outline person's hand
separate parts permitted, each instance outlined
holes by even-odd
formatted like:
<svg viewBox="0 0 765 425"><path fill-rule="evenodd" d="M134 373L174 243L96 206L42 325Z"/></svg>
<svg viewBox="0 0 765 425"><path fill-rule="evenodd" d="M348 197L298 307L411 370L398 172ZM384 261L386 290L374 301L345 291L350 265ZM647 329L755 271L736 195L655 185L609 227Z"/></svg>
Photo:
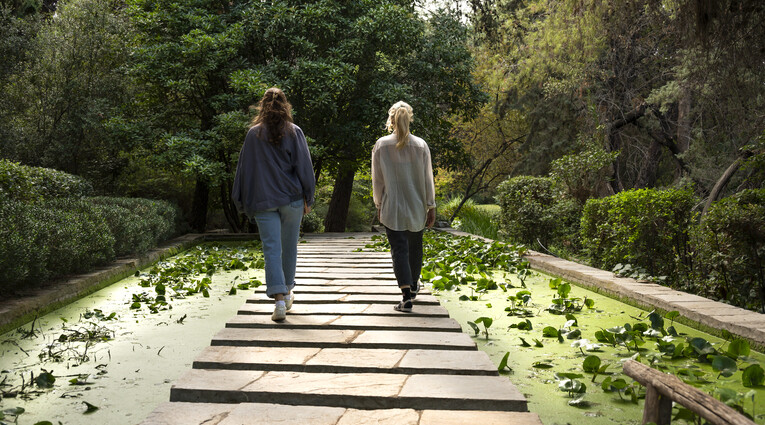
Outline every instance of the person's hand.
<svg viewBox="0 0 765 425"><path fill-rule="evenodd" d="M311 211L311 207L304 201L303 215L306 215L310 213Z"/></svg>
<svg viewBox="0 0 765 425"><path fill-rule="evenodd" d="M426 227L430 228L434 225L436 217L436 209L432 208L428 210L426 220Z"/></svg>

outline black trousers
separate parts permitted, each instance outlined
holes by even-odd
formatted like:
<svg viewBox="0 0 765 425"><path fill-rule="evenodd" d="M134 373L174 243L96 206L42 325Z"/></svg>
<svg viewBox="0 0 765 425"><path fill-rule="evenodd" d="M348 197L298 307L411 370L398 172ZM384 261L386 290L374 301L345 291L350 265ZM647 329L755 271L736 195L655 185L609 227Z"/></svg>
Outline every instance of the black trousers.
<svg viewBox="0 0 765 425"><path fill-rule="evenodd" d="M423 237L423 230L416 232L391 230L386 227L386 232L391 249L391 253L394 271L399 287L404 288L410 287L419 280L422 267L423 247L422 243Z"/></svg>

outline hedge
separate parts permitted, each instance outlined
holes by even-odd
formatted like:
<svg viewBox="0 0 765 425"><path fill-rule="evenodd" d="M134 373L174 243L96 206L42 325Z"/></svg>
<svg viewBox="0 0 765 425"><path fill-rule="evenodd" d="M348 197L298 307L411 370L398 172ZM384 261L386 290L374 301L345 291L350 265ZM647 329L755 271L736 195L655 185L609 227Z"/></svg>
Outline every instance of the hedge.
<svg viewBox="0 0 765 425"><path fill-rule="evenodd" d="M611 271L618 263L626 263L643 268L654 277L668 276L669 283L677 283L677 277L685 274L692 263L692 259L689 248L689 233L694 217L692 210L696 201L692 192L689 188L663 190L649 189L628 190L609 197L587 200L583 210L581 220L581 232L583 249L593 266Z"/></svg>
<svg viewBox="0 0 765 425"><path fill-rule="evenodd" d="M712 298L726 301L746 308L762 310L765 306L765 189L743 191L714 203L694 234L694 244L696 248L699 280L692 290Z"/></svg>
<svg viewBox="0 0 765 425"><path fill-rule="evenodd" d="M81 197L93 195L93 186L86 180L77 176L47 168L25 166L0 158L0 201L7 200L30 201L41 201L52 198L73 197Z"/></svg>
<svg viewBox="0 0 765 425"><path fill-rule="evenodd" d="M118 256L143 253L176 234L181 222L181 214L177 207L165 201L131 198L91 197L93 187L84 179L51 169L24 166L5 160L0 160L0 289L6 290L38 285L42 282L69 274L85 272Z"/></svg>

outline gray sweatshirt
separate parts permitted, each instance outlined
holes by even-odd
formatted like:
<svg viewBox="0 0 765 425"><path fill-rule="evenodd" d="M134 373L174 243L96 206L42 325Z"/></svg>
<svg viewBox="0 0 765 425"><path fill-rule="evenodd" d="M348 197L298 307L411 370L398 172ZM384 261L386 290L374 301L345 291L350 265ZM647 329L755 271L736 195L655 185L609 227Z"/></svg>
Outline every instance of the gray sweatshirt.
<svg viewBox="0 0 765 425"><path fill-rule="evenodd" d="M290 124L293 130L287 132L278 146L267 142L267 130L259 125L249 130L241 149L232 191L232 199L238 210L250 217L257 211L283 206L300 199L305 199L308 207L314 203L315 179L310 155L306 139L301 129L294 124Z"/></svg>

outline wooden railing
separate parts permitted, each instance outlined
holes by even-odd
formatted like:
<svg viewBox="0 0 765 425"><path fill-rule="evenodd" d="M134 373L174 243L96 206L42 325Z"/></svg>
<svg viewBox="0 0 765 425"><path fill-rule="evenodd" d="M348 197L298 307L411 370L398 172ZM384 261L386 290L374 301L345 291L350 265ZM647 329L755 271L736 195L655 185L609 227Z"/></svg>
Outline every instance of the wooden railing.
<svg viewBox="0 0 765 425"><path fill-rule="evenodd" d="M676 402L693 412L713 425L755 425L755 423L732 408L709 395L685 383L675 376L663 373L643 364L633 360L629 360L622 365L624 373L646 387L646 393L643 418L643 424L651 422L661 425L670 424L672 416L672 401Z"/></svg>

